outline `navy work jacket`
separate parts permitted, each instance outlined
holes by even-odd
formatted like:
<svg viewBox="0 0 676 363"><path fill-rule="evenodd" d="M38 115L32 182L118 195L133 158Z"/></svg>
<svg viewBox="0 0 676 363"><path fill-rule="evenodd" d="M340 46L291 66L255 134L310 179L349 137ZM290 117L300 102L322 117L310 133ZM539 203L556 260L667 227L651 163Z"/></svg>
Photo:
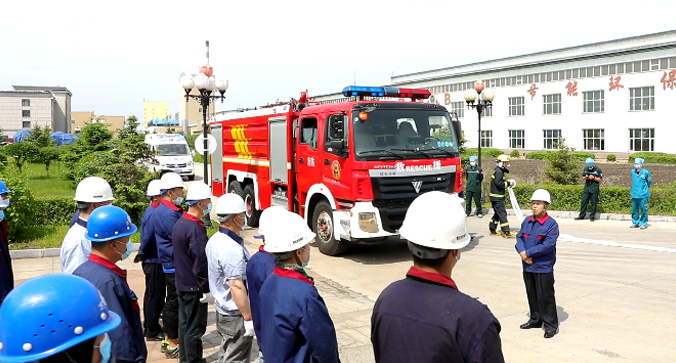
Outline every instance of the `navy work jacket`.
<svg viewBox="0 0 676 363"><path fill-rule="evenodd" d="M185 212L182 217L174 225L172 233L172 243L174 251L175 273L175 278L176 290L184 292L190 292L205 293L209 292L208 271L208 264L206 254L206 247L208 240L205 224L196 217Z"/></svg>
<svg viewBox="0 0 676 363"><path fill-rule="evenodd" d="M264 246L260 246L258 252L253 255L247 263L246 272L249 298L255 333L257 338L259 349L262 347L261 338L261 325L260 290L265 280L273 271L275 267L275 260L273 255L264 250Z"/></svg>
<svg viewBox="0 0 676 363"><path fill-rule="evenodd" d="M533 264L528 264L522 261L524 271L534 273L549 273L553 272L553 267L556 261L556 244L559 234L559 228L557 222L547 214L537 220L534 216L527 217L521 225L521 229L517 235L517 239L515 247L518 253L525 251L527 256L532 258Z"/></svg>
<svg viewBox="0 0 676 363"><path fill-rule="evenodd" d="M141 220L141 234L140 239L141 241L138 253L143 256L143 262L148 263L160 263L155 239L154 224L154 220L152 219L152 215L159 205L152 202L145 210Z"/></svg>
<svg viewBox="0 0 676 363"><path fill-rule="evenodd" d="M171 202L163 199L151 218L154 229L154 233L157 246L158 255L163 267L164 273L175 273L175 268L172 241L172 234L174 225L180 218L183 212L180 208L176 206Z"/></svg>

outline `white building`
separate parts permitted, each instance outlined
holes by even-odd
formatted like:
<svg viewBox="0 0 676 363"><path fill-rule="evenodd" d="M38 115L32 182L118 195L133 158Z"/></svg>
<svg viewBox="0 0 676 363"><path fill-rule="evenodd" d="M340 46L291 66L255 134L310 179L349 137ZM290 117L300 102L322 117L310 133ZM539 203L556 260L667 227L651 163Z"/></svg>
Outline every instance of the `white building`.
<svg viewBox="0 0 676 363"><path fill-rule="evenodd" d="M434 101L457 113L462 124L468 147L477 147L478 131L477 110L467 109L463 94L468 90L474 90L474 80L484 80L487 89L492 89L495 93L492 109L488 109L481 118L481 146L508 150L535 150L552 149L555 141L564 137L567 145L578 150L607 153L629 153L639 151L651 151L676 153L676 143L672 138L676 133L676 30L530 54L391 77L391 87L422 88L429 89L434 97ZM340 98L340 94L316 97L319 101Z"/></svg>
<svg viewBox="0 0 676 363"><path fill-rule="evenodd" d="M17 86L13 86L14 91L0 91L0 126L3 130L3 134L13 138L15 133L22 129L30 129L34 126L49 127L52 131L71 132L71 92L65 87Z"/></svg>

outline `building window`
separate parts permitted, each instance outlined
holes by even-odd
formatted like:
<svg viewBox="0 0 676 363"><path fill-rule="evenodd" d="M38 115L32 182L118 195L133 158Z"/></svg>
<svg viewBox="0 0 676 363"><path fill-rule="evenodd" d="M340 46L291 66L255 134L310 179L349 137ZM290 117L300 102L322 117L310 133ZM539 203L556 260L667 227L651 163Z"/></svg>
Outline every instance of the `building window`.
<svg viewBox="0 0 676 363"><path fill-rule="evenodd" d="M595 113L604 112L604 90L594 91L583 92L583 113Z"/></svg>
<svg viewBox="0 0 676 363"><path fill-rule="evenodd" d="M30 107L30 99L22 99L22 106L25 107Z"/></svg>
<svg viewBox="0 0 676 363"><path fill-rule="evenodd" d="M646 128L644 129L629 129L630 150L636 152L643 151L647 151L651 152L654 151L654 128Z"/></svg>
<svg viewBox="0 0 676 363"><path fill-rule="evenodd" d="M523 116L524 114L524 97L510 97L509 100L509 116Z"/></svg>
<svg viewBox="0 0 676 363"><path fill-rule="evenodd" d="M23 121L22 124L22 128L26 129L30 129L31 128L31 124L30 121Z"/></svg>
<svg viewBox="0 0 676 363"><path fill-rule="evenodd" d="M547 115L556 114L561 114L561 94L554 94L550 95L543 95L543 114Z"/></svg>
<svg viewBox="0 0 676 363"><path fill-rule="evenodd" d="M30 117L30 110L22 110L22 117Z"/></svg>
<svg viewBox="0 0 676 363"><path fill-rule="evenodd" d="M465 117L464 116L464 102L452 102L451 105L452 112L456 112L458 117L461 118Z"/></svg>
<svg viewBox="0 0 676 363"><path fill-rule="evenodd" d="M561 142L561 129L551 129L549 130L543 130L543 148L547 150L552 150L556 149L556 144Z"/></svg>
<svg viewBox="0 0 676 363"><path fill-rule="evenodd" d="M654 86L648 87L630 88L630 111L637 111L654 110Z"/></svg>
<svg viewBox="0 0 676 363"><path fill-rule="evenodd" d="M583 129L583 148L586 150L595 150L604 151L605 149L604 129Z"/></svg>
<svg viewBox="0 0 676 363"><path fill-rule="evenodd" d="M493 116L492 107L483 107L482 110L482 117L489 117Z"/></svg>
<svg viewBox="0 0 676 363"><path fill-rule="evenodd" d="M523 130L508 130L509 134L509 144L511 149L523 149L525 146L525 131Z"/></svg>
<svg viewBox="0 0 676 363"><path fill-rule="evenodd" d="M481 147L492 147L492 130L482 130L481 133Z"/></svg>

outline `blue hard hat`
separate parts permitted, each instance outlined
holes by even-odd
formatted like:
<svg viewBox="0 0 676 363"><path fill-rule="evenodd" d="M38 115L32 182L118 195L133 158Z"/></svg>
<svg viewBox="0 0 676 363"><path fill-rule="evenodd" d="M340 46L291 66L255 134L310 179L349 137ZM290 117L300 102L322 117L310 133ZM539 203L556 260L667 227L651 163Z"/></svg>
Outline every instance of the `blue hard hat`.
<svg viewBox="0 0 676 363"><path fill-rule="evenodd" d="M586 158L585 163L588 166L592 166L595 162L595 160L593 158L589 157L590 158Z"/></svg>
<svg viewBox="0 0 676 363"><path fill-rule="evenodd" d="M10 191L6 185L3 181L0 181L0 195L3 194L9 193Z"/></svg>
<svg viewBox="0 0 676 363"><path fill-rule="evenodd" d="M644 164L645 160L642 158L635 158L634 161L634 163L638 164L642 164L640 165Z"/></svg>
<svg viewBox="0 0 676 363"><path fill-rule="evenodd" d="M111 205L106 205L97 208L91 213L87 222L86 238L93 242L102 242L109 241L123 237L132 235L137 232L137 226L132 223L128 214L122 208Z"/></svg>
<svg viewBox="0 0 676 363"><path fill-rule="evenodd" d="M476 161L478 160L477 156L472 155L472 156L469 157L469 161Z"/></svg>
<svg viewBox="0 0 676 363"><path fill-rule="evenodd" d="M85 341L115 329L121 323L121 318L115 313L109 310L105 301L95 286L83 278L67 274L48 274L31 279L21 284L9 293L0 307L0 362L25 362L36 361L56 354Z"/></svg>

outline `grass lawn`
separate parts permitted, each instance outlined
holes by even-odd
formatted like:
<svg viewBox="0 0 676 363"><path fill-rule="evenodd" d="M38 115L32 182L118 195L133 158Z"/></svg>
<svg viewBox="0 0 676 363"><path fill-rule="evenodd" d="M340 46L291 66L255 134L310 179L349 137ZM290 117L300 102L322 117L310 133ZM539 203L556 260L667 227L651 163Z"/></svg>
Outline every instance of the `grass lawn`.
<svg viewBox="0 0 676 363"><path fill-rule="evenodd" d="M34 196L74 196L75 190L70 181L64 179L63 175L67 169L64 163L59 162L51 164L49 175L45 169L44 164L34 164L28 163L24 164L22 173L26 178L27 185L31 190ZM6 172L19 175L18 169L11 161L7 167Z"/></svg>

